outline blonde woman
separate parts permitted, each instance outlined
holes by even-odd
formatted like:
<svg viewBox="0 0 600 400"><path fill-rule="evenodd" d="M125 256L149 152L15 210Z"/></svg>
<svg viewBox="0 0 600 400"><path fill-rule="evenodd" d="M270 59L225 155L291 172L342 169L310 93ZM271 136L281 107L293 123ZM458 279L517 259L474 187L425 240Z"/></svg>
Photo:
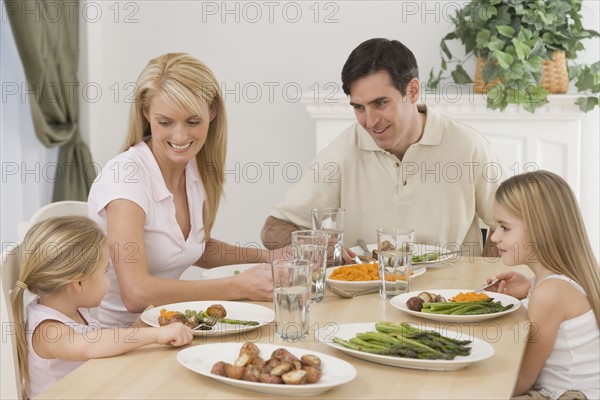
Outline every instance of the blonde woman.
<svg viewBox="0 0 600 400"><path fill-rule="evenodd" d="M98 306L110 284L107 275L109 261L108 248L104 234L94 222L84 217L59 217L46 220L32 227L26 236L22 245L22 262L19 278L10 296L14 315L18 358L24 398L34 397L88 359L115 356L148 344L156 343L180 346L190 343L193 337L191 330L180 323L157 328L140 328L132 327L115 331L100 328L99 322L90 317L87 308ZM24 312L23 296L25 289L38 297L30 302Z"/></svg>
<svg viewBox="0 0 600 400"><path fill-rule="evenodd" d="M275 255L259 248L243 248L229 245L210 237L223 193L227 132L226 113L218 82L209 68L196 58L184 53L169 53L151 60L138 78L134 102L130 112L129 134L121 153L104 167L99 178L93 185L88 199L90 215L107 233L112 263L109 275L112 285L99 310L99 319L104 326L131 322L150 304L159 305L194 300L270 300L272 296L272 278L269 264L262 264L239 275L221 279L197 281L177 280L190 264L206 268L230 264L270 261ZM280 249L277 259L283 255Z"/></svg>
<svg viewBox="0 0 600 400"><path fill-rule="evenodd" d="M502 183L495 196L494 215L498 228L491 238L498 248L502 261L508 265L526 264L534 273L535 279L532 284L521 274L510 272L498 275L500 282L492 289L523 299L531 325L530 335L514 392L518 399L600 399L600 280L598 262L594 257L576 199L567 183L557 175L546 171L538 171L515 176Z"/></svg>

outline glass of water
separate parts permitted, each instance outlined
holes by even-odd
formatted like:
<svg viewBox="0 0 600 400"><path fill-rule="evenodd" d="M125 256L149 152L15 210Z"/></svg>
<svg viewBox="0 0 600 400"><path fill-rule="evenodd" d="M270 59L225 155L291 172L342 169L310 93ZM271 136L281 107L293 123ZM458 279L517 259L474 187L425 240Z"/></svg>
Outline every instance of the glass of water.
<svg viewBox="0 0 600 400"><path fill-rule="evenodd" d="M410 291L410 280L412 260L412 256L414 244L414 230L410 228L396 227L380 228L377 230L378 244L378 252L379 274L381 283L380 292L380 296L384 299L408 292Z"/></svg>
<svg viewBox="0 0 600 400"><path fill-rule="evenodd" d="M326 273L327 248L329 236L326 232L315 230L303 230L301 231L296 231L291 234L293 254L294 259L300 259L310 261L312 268L312 274L311 297L312 302L321 302L324 296L324 288Z"/></svg>
<svg viewBox="0 0 600 400"><path fill-rule="evenodd" d="M341 208L333 208L327 207L325 208L316 208L312 209L312 229L327 232L329 236L329 243L327 253L327 265L334 266L343 265L342 254L344 223L344 217L345 209Z"/></svg>
<svg viewBox="0 0 600 400"><path fill-rule="evenodd" d="M276 334L280 339L293 342L304 339L308 335L309 325L309 318L311 299L312 269L312 264L308 260L288 259L280 259L272 261L273 285L273 297L275 314Z"/></svg>

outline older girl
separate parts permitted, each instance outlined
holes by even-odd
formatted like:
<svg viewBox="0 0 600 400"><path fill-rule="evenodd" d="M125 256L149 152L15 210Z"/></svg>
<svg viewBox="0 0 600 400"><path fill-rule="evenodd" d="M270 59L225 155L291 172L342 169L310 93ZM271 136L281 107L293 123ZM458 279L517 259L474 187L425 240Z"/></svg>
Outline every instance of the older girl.
<svg viewBox="0 0 600 400"><path fill-rule="evenodd" d="M500 282L492 289L520 298L527 309L532 328L514 392L518 399L600 399L600 293L599 267L590 245L576 199L567 183L557 175L546 171L537 171L513 177L502 183L495 196L494 215L498 228L492 236L503 262L508 265L526 264L534 273L535 278L532 284L521 274L510 272L498 275Z"/></svg>

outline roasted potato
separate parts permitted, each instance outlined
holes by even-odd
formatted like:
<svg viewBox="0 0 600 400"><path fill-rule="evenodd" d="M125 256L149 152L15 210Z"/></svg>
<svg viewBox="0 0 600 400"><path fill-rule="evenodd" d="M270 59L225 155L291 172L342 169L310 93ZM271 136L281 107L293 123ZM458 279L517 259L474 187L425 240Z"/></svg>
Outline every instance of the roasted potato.
<svg viewBox="0 0 600 400"><path fill-rule="evenodd" d="M235 366L231 364L227 363L226 362L224 369L227 377L240 380L243 377L245 368L243 367Z"/></svg>
<svg viewBox="0 0 600 400"><path fill-rule="evenodd" d="M252 365L260 371L262 371L266 364L266 362L262 357L258 356L257 356L252 363Z"/></svg>
<svg viewBox="0 0 600 400"><path fill-rule="evenodd" d="M287 361L281 361L270 369L270 373L271 375L280 376L294 369L294 367L292 363Z"/></svg>
<svg viewBox="0 0 600 400"><path fill-rule="evenodd" d="M442 296L438 294L436 294L433 301L436 302L446 302L447 300Z"/></svg>
<svg viewBox="0 0 600 400"><path fill-rule="evenodd" d="M259 378L260 382L274 384L282 384L283 382L280 376L270 375L272 374L266 373L261 373Z"/></svg>
<svg viewBox="0 0 600 400"><path fill-rule="evenodd" d="M244 372L242 378L244 381L259 382L260 372L260 371L256 369L253 365L248 365L244 368Z"/></svg>
<svg viewBox="0 0 600 400"><path fill-rule="evenodd" d="M314 355L306 354L301 357L301 362L303 366L315 366L320 367L321 363L321 359Z"/></svg>
<svg viewBox="0 0 600 400"><path fill-rule="evenodd" d="M295 357L286 349L282 348L278 348L271 354L271 358L277 358L283 360L291 357Z"/></svg>
<svg viewBox="0 0 600 400"><path fill-rule="evenodd" d="M435 295L430 294L432 293L426 292L420 292L417 296L425 302L433 302L434 298Z"/></svg>
<svg viewBox="0 0 600 400"><path fill-rule="evenodd" d="M307 371L303 370L293 370L286 373L281 376L282 381L286 384L291 384L298 385L306 383L307 379Z"/></svg>
<svg viewBox="0 0 600 400"><path fill-rule="evenodd" d="M306 383L315 383L319 381L322 375L321 369L319 367L315 366L303 366L305 367L301 368L307 372L306 379Z"/></svg>
<svg viewBox="0 0 600 400"><path fill-rule="evenodd" d="M211 373L222 376L227 376L226 372L225 371L225 367L226 363L222 361L218 361L218 362L214 364L211 370Z"/></svg>
<svg viewBox="0 0 600 400"><path fill-rule="evenodd" d="M227 314L227 313L224 307L220 304L213 304L207 308L206 312L209 316L213 317L217 317L219 319L225 318Z"/></svg>
<svg viewBox="0 0 600 400"><path fill-rule="evenodd" d="M234 363L235 366L245 367L247 365L252 363L255 358L259 356L260 351L256 345L250 342L245 342L241 349L238 357Z"/></svg>

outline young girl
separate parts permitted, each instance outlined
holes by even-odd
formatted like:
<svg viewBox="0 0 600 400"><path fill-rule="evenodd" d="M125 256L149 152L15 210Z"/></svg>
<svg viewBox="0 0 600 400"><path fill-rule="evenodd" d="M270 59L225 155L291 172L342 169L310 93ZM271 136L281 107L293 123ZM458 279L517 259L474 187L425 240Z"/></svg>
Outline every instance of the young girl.
<svg viewBox="0 0 600 400"><path fill-rule="evenodd" d="M55 382L90 358L115 356L151 343L168 344L180 346L190 343L193 336L189 328L179 323L158 328L99 329L99 323L90 317L87 308L97 307L110 285L106 272L109 264L108 248L105 236L97 225L86 217L59 217L46 220L32 227L21 245L22 262L19 279L11 295L15 324L18 358L24 398L35 396ZM25 289L39 297L27 305L25 320L23 309L23 296Z"/></svg>
<svg viewBox="0 0 600 400"><path fill-rule="evenodd" d="M535 278L531 284L523 274L508 272L496 276L501 280L491 289L523 299L531 324L530 335L514 393L520 399L600 399L600 293L599 267L590 245L576 199L567 183L557 175L546 171L537 171L512 177L501 184L495 196L494 217L498 227L491 238L498 248L502 261L507 265L525 264L534 272Z"/></svg>

